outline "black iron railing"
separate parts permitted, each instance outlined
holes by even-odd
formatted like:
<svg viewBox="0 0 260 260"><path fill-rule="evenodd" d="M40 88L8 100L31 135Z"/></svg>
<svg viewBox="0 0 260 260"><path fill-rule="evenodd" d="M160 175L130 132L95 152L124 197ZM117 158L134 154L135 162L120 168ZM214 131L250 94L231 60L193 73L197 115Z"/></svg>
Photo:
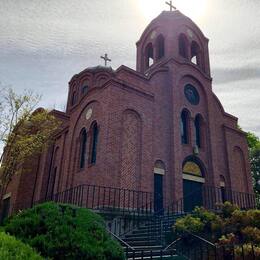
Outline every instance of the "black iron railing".
<svg viewBox="0 0 260 260"><path fill-rule="evenodd" d="M121 213L128 212L138 211L144 214L151 212L153 209L153 198L153 193L149 192L138 191L118 188L109 187L92 185L80 185L56 194L47 197L34 203L35 204L41 203L47 201L55 201L55 202L72 204L77 206L96 210L115 211L120 211Z"/></svg>
<svg viewBox="0 0 260 260"><path fill-rule="evenodd" d="M203 185L200 189L193 191L185 196L185 197L171 203L164 203L164 208L155 211L154 193L109 187L92 185L79 185L79 186L54 194L34 203L36 204L48 201L53 201L61 203L66 203L99 211L98 213L113 214L107 222L107 228L115 238L121 239L122 235L129 233L141 226L147 227L148 236L148 240L152 241L156 240L159 244L167 246L166 236L173 224L176 218L184 215L189 212L196 206L202 206L210 210L219 210L218 204L228 201L239 206L243 209L255 208L255 198L254 194L243 193L221 188ZM225 259L218 257L229 254L244 254L243 247L240 250L238 246L222 248L211 245L202 240L192 236L192 240L196 240L196 247L186 247L185 241L185 237L176 241L165 250L160 250L160 256L172 256L183 252L193 259L212 259L208 257L216 257L214 259ZM126 254L133 259L139 259L146 256L152 256L154 252L141 251L137 251L130 247L126 247ZM256 253L253 246L252 252ZM204 258L197 258L202 256Z"/></svg>
<svg viewBox="0 0 260 260"><path fill-rule="evenodd" d="M185 197L171 203L167 204L161 209L155 212L154 195L152 192L147 192L125 189L92 185L80 185L73 188L55 194L37 202L35 204L47 201L52 201L71 204L104 212L114 213L113 221L108 223L108 229L115 234L120 236L142 225L155 226L162 226L157 235L162 241L168 231L168 227L173 224L172 216L182 215L191 211L197 206L202 206L210 210L219 210L218 204L225 201L229 201L240 206L242 209L255 208L255 198L254 194L243 193L221 188L203 185L200 189L193 191L185 196ZM152 230L150 236L154 239Z"/></svg>
<svg viewBox="0 0 260 260"><path fill-rule="evenodd" d="M255 195L253 194L234 191L230 189L225 189L217 187L204 185L198 189L191 192L184 197L167 205L166 207L154 213L160 215L165 215L180 214L190 212L197 206L202 206L209 210L220 210L220 205L226 201L228 201L239 206L242 209L251 209L256 207Z"/></svg>
<svg viewBox="0 0 260 260"><path fill-rule="evenodd" d="M218 204L223 202L228 201L239 206L242 209L249 209L254 208L256 207L255 196L255 195L251 193L240 192L236 191L226 188L221 187L223 188L203 185L205 186L202 186L202 200L203 198L202 205L206 208L212 210L217 209L219 208Z"/></svg>
<svg viewBox="0 0 260 260"><path fill-rule="evenodd" d="M203 185L197 190L191 192L184 197L169 203L168 202L164 203L164 207L154 212L155 205L153 192L138 191L126 189L92 185L80 185L70 189L54 194L34 203L34 204L46 201L54 201L56 202L73 204L82 207L98 210L129 212L138 211L144 214L166 215L187 212L191 211L196 206L202 206L210 210L215 210L219 208L218 204L228 201L239 206L242 209L255 208L255 195L253 194L234 191L230 189Z"/></svg>
<svg viewBox="0 0 260 260"><path fill-rule="evenodd" d="M60 203L70 204L95 210L102 214L103 213L112 215L107 222L107 229L115 235L120 236L129 232L139 226L152 215L154 206L153 201L153 193L133 190L109 187L92 185L80 185L73 188L55 194L47 197L34 203L37 204L49 201L54 201Z"/></svg>
<svg viewBox="0 0 260 260"><path fill-rule="evenodd" d="M178 238L165 248L165 251L171 249L175 251L178 255L183 256L189 259L194 260L200 259L201 260L206 260L210 259L221 260L253 260L260 259L260 254L259 250L257 246L253 244L246 244L242 245L242 244L238 245L234 244L230 245L217 245L210 242L199 236L186 232L182 236Z"/></svg>

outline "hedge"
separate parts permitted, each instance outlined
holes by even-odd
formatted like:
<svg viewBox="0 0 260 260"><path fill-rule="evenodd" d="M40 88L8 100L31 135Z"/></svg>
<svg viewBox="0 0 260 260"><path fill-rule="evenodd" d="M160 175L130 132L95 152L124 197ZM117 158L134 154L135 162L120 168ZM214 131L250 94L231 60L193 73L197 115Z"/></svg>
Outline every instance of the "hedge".
<svg viewBox="0 0 260 260"><path fill-rule="evenodd" d="M87 209L74 207L67 205L50 202L38 205L31 209L25 210L5 222L5 231L13 235L37 250L42 256L57 259L94 259L101 260L105 259L118 260L124 259L123 251L120 245L110 237L106 231L103 219L98 215Z"/></svg>
<svg viewBox="0 0 260 260"><path fill-rule="evenodd" d="M13 237L4 233L5 232L0 232L0 259L11 260L28 260L26 259L35 260L43 260L43 258L38 254L28 245L27 245Z"/></svg>

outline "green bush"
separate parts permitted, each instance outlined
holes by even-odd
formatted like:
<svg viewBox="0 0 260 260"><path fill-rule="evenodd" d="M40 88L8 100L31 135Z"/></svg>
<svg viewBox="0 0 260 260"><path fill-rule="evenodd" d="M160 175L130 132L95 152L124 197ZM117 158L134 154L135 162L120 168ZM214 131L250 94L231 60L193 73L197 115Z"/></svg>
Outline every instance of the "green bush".
<svg viewBox="0 0 260 260"><path fill-rule="evenodd" d="M216 220L217 216L215 213L209 211L202 207L196 207L193 212L193 215L199 218L200 218L200 219L203 223L207 224L215 220Z"/></svg>
<svg viewBox="0 0 260 260"><path fill-rule="evenodd" d="M252 248L252 244L244 244L243 246L243 250L241 246L236 246L235 249L235 259L240 260L246 259L247 260L251 260L260 259L260 247L258 246L253 246L254 252L253 254Z"/></svg>
<svg viewBox="0 0 260 260"><path fill-rule="evenodd" d="M260 228L260 209L256 210L256 209L252 210L249 210L247 211L249 216L250 216L252 223L251 221L251 225L258 228L259 230Z"/></svg>
<svg viewBox="0 0 260 260"><path fill-rule="evenodd" d="M205 224L199 219L201 218L190 216L192 215L188 215L182 218L178 219L177 218L176 224L175 222L174 229L178 232L183 232L187 231L193 233L198 233L202 232L205 226Z"/></svg>
<svg viewBox="0 0 260 260"><path fill-rule="evenodd" d="M115 260L124 259L124 255L122 249L118 243L110 238L105 229L105 225L102 218L98 215L89 210L81 208L76 208L68 205L56 204L51 202L39 205L31 209L26 210L7 220L5 224L5 231L20 239L34 248L44 256L56 259L108 259Z"/></svg>
<svg viewBox="0 0 260 260"><path fill-rule="evenodd" d="M239 207L238 206L227 201L223 204L220 204L221 212L223 213L221 213L224 218L228 218L231 217L232 213L236 210L239 210Z"/></svg>
<svg viewBox="0 0 260 260"><path fill-rule="evenodd" d="M204 224L204 231L208 233L212 232L214 230L215 233L217 233L221 232L222 228L222 222L219 216L214 213L209 211L202 207L196 207L193 212L193 216L198 217Z"/></svg>
<svg viewBox="0 0 260 260"><path fill-rule="evenodd" d="M221 245L232 245L236 243L236 236L232 233L230 233L226 235L222 235L219 239L218 244Z"/></svg>
<svg viewBox="0 0 260 260"><path fill-rule="evenodd" d="M211 212L201 207L201 208L198 207L193 210L192 214L187 216L183 218L178 219L175 224L173 230L177 235L179 231L183 232L188 231L192 233L198 234L206 239L218 244L222 245L235 244L252 243L258 245L260 248L260 210L246 210L248 211L240 210L236 205L232 205L230 202L226 202L221 206L222 210L217 213Z"/></svg>
<svg viewBox="0 0 260 260"><path fill-rule="evenodd" d="M241 232L245 241L248 242L253 242L260 245L260 229L259 229L255 227L251 227L250 226L243 228L241 231Z"/></svg>
<svg viewBox="0 0 260 260"><path fill-rule="evenodd" d="M28 260L26 259L35 260L43 260L43 258L39 255L29 246L25 244L13 237L2 232L0 232L0 259L9 260Z"/></svg>

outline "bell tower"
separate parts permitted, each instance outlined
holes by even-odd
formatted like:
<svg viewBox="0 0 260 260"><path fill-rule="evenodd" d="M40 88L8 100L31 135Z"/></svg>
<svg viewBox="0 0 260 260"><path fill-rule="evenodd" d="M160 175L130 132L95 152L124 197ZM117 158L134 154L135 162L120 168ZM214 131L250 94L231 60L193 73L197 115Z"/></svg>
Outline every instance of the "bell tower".
<svg viewBox="0 0 260 260"><path fill-rule="evenodd" d="M190 63L196 66L204 73L208 76L210 76L210 70L208 46L208 40L194 22L179 11L164 11L149 24L136 44L137 46L137 63L136 70L142 73L146 73L151 68L156 66L162 62L171 59L171 58L178 62L185 63Z"/></svg>

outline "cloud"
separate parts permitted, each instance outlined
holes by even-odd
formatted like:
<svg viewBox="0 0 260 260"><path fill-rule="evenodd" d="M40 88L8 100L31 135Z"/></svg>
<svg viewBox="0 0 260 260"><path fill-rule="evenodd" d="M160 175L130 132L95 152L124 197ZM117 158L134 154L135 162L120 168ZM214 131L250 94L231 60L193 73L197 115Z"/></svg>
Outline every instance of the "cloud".
<svg viewBox="0 0 260 260"><path fill-rule="evenodd" d="M248 66L250 67L232 68L217 68L213 69L212 73L215 85L216 84L220 84L224 83L240 81L252 79L260 79L260 66Z"/></svg>

